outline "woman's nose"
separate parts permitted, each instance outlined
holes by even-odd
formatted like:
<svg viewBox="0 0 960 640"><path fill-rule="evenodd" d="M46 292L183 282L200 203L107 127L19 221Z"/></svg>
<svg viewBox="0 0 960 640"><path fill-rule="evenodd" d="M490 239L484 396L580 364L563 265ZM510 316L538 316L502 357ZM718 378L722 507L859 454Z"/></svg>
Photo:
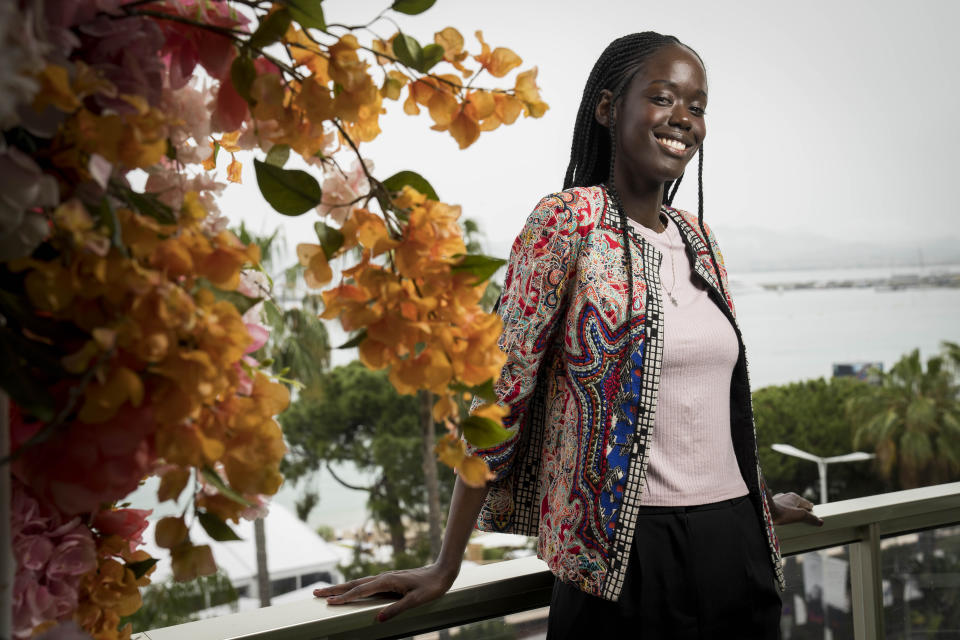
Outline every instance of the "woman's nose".
<svg viewBox="0 0 960 640"><path fill-rule="evenodd" d="M688 129L692 126L692 122L690 116L685 107L677 103L671 112L668 125L684 129Z"/></svg>

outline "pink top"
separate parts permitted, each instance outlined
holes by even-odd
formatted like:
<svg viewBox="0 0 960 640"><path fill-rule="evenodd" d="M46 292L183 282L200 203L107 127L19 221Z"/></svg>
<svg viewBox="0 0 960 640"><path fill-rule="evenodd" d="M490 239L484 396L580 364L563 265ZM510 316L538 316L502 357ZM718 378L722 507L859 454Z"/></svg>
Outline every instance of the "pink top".
<svg viewBox="0 0 960 640"><path fill-rule="evenodd" d="M680 232L673 223L668 223L664 232L660 234L631 220L633 229L662 253L660 272L662 306L664 319L663 358L649 462L640 503L653 506L683 506L704 504L746 495L748 491L741 475L733 447L730 425L730 390L732 373L738 357L738 342L732 325L715 303L709 298L706 288L694 275Z"/></svg>

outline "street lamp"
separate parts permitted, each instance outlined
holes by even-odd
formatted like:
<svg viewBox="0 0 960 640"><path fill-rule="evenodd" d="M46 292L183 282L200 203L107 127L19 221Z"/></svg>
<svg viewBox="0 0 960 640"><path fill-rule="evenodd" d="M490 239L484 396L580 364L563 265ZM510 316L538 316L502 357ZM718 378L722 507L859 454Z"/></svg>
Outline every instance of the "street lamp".
<svg viewBox="0 0 960 640"><path fill-rule="evenodd" d="M826 457L817 456L787 444L774 444L770 447L777 452L815 462L817 463L819 471L819 476L821 500L821 504L828 503L827 484L827 463L864 461L874 458L874 454L862 452L855 452L842 455Z"/></svg>

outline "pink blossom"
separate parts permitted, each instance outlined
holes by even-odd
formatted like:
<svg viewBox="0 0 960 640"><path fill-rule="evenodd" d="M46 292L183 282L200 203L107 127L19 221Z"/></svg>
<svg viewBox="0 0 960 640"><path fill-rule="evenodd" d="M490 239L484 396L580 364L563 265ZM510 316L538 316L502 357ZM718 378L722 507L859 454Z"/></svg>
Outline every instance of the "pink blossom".
<svg viewBox="0 0 960 640"><path fill-rule="evenodd" d="M336 167L326 169L325 179L322 186L323 196L323 202L317 207L317 211L324 216L329 215L337 224L342 224L350 212L354 201L369 191L369 182L361 164L354 158L349 170L343 173ZM364 160L368 171L372 171L374 166L372 160Z"/></svg>
<svg viewBox="0 0 960 640"><path fill-rule="evenodd" d="M269 281L266 275L261 271L250 269L241 271L239 284L237 290L241 294L251 298L261 298L270 291ZM246 317L245 313L245 321L250 322Z"/></svg>
<svg viewBox="0 0 960 640"><path fill-rule="evenodd" d="M0 199L0 260L7 260L28 255L36 248L49 233L49 228L40 208L55 206L59 200L58 185L53 177L42 172L32 159L15 148L10 148L0 154Z"/></svg>
<svg viewBox="0 0 960 640"><path fill-rule="evenodd" d="M210 114L206 105L210 98L209 91L201 91L189 85L177 90L164 89L162 101L162 108L175 124L170 125L170 139L176 151L177 160L185 164L199 163L208 158L212 151L208 141L210 133Z"/></svg>
<svg viewBox="0 0 960 640"><path fill-rule="evenodd" d="M227 77L222 80L217 94L216 105L211 122L214 129L218 131L231 132L241 128L249 113L248 103L239 94L233 85L232 80Z"/></svg>
<svg viewBox="0 0 960 640"><path fill-rule="evenodd" d="M38 498L55 506L59 512L69 515L96 511L102 503L111 503L129 494L150 471L156 457L153 446L153 432L156 426L151 408L143 406L138 409L126 404L114 417L91 430L87 424L73 423L65 426L57 437L26 449L13 464L13 474L30 487ZM27 422L15 412L11 417L11 439L14 447L26 439L36 423ZM71 555L59 559L65 566L71 562Z"/></svg>
<svg viewBox="0 0 960 640"><path fill-rule="evenodd" d="M145 187L145 191L156 194L160 200L172 208L174 212L179 212L183 202L184 195L189 191L193 191L198 194L200 203L209 214L214 215L221 213L215 198L226 188L226 184L215 180L204 171L191 178L187 177L177 169L173 163L163 159L159 164L147 169L149 175Z"/></svg>
<svg viewBox="0 0 960 640"><path fill-rule="evenodd" d="M162 54L168 66L170 86L175 89L183 87L192 76L194 68L199 62L213 78L221 79L227 76L233 60L236 56L236 49L230 39L203 28L168 20L156 20L166 36ZM153 9L193 20L199 19L204 23L220 27L245 30L249 19L233 10L226 2L215 0L171 0Z"/></svg>
<svg viewBox="0 0 960 640"><path fill-rule="evenodd" d="M92 534L79 518L65 519L53 506L39 501L27 486L13 477L11 498L11 529L13 550L18 562L14 582L13 604L14 632L15 638L27 638L38 624L68 617L77 607L77 590L81 576L97 568L96 550Z"/></svg>
<svg viewBox="0 0 960 640"><path fill-rule="evenodd" d="M166 69L159 53L164 41L162 31L153 19L143 17L115 18L98 13L92 20L77 25L76 29L81 35L81 46L76 55L114 84L119 94L143 95L152 106L159 106ZM121 98L98 95L93 98L101 107L123 112L133 110L132 106Z"/></svg>
<svg viewBox="0 0 960 640"><path fill-rule="evenodd" d="M123 508L97 512L93 519L93 525L100 533L108 535L117 535L129 542L130 552L135 551L137 547L143 544L142 534L148 525L146 518L151 514L152 510Z"/></svg>

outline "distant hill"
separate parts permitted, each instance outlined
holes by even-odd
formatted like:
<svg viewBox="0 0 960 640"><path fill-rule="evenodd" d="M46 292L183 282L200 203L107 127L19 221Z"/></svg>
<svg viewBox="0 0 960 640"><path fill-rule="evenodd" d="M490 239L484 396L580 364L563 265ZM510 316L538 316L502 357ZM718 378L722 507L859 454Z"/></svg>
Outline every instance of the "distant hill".
<svg viewBox="0 0 960 640"><path fill-rule="evenodd" d="M926 266L960 263L960 237L950 236L893 243L847 242L811 233L778 231L759 228L740 228L715 225L725 260L731 270L740 272L778 270L827 269L861 267L892 267L915 266L921 263Z"/></svg>

